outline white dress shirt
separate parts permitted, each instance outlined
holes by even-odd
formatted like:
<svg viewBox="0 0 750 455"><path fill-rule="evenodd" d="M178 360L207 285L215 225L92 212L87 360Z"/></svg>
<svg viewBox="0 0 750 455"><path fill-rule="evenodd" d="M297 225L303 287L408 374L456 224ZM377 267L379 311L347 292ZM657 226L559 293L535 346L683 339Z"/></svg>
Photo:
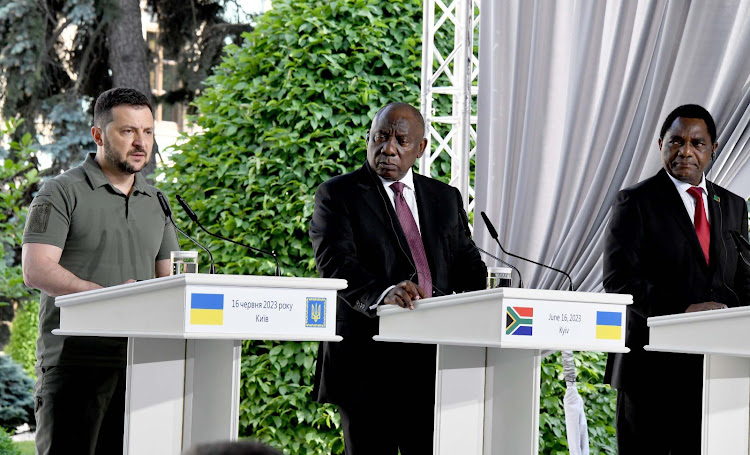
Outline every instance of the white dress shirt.
<svg viewBox="0 0 750 455"><path fill-rule="evenodd" d="M411 212L417 226L421 235L421 230L419 220L419 216L414 185L413 172L411 168L410 168L404 177L398 181L405 185L402 191L404 197ZM391 203L395 211L395 191L389 186L396 182L390 181L378 176L386 191L385 191L389 198Z"/></svg>
<svg viewBox="0 0 750 455"><path fill-rule="evenodd" d="M694 217L696 205L695 200L687 191L694 185L677 179L667 172L667 174L674 184L682 200L691 221L694 225ZM708 199L705 175L703 175L700 184L696 186L702 189L703 206L706 216L710 226L710 214L708 208Z"/></svg>

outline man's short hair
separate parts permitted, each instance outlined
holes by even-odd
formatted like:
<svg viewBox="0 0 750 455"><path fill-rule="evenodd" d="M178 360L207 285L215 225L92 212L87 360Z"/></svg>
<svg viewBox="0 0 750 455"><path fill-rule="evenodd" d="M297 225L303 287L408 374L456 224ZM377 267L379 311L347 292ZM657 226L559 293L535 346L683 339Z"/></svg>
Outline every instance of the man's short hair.
<svg viewBox="0 0 750 455"><path fill-rule="evenodd" d="M666 132L671 126L677 118L685 118L702 119L706 124L712 143L716 143L716 128L714 120L710 113L706 109L699 105L693 104L687 104L678 107L671 112L666 118L662 126L659 138L662 140Z"/></svg>
<svg viewBox="0 0 750 455"><path fill-rule="evenodd" d="M138 90L130 88L118 87L106 91L100 94L96 101L94 109L94 125L101 127L105 126L112 121L113 116L111 112L113 108L120 105L139 106L147 106L153 115L154 110L147 96Z"/></svg>
<svg viewBox="0 0 750 455"><path fill-rule="evenodd" d="M411 105L407 103L401 102L394 102L385 105L378 110L373 118L373 120L380 116L383 111L390 108L395 108L400 109L404 108L412 112L412 113L417 120L423 132L422 136L424 139L426 132L426 126L424 118L419 110L415 108Z"/></svg>

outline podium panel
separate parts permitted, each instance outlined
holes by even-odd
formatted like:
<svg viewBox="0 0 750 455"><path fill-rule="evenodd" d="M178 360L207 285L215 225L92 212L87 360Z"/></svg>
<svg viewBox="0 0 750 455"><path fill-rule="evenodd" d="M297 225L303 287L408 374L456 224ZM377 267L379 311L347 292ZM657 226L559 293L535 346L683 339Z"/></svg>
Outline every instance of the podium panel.
<svg viewBox="0 0 750 455"><path fill-rule="evenodd" d="M685 353L704 354L702 455L748 455L750 451L750 333L750 306L717 310L655 317L647 319L650 330L649 343L645 350Z"/></svg>
<svg viewBox="0 0 750 455"><path fill-rule="evenodd" d="M374 338L380 341L438 344L434 453L439 455L468 454L538 454L539 403L542 349L567 350L590 350L608 352L629 352L624 343L625 309L632 301L631 295L626 295L504 288L500 288L432 298L416 301L414 311L392 306L377 308L380 319L380 334Z"/></svg>
<svg viewBox="0 0 750 455"><path fill-rule="evenodd" d="M336 291L346 287L346 280L330 279L184 274L57 297L56 304L60 309L60 328L52 331L57 335L128 337L124 445L124 453L134 455L178 454L197 443L238 439L241 340L341 341L335 333Z"/></svg>

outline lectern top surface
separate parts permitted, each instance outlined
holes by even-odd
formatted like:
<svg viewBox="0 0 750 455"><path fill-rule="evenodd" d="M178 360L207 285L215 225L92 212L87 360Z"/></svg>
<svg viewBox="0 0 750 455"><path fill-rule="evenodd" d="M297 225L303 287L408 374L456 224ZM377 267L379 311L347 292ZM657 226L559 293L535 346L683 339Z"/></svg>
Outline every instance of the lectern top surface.
<svg viewBox="0 0 750 455"><path fill-rule="evenodd" d="M133 283L124 284L95 290L61 296L56 299L55 304L59 307L84 303L105 298L112 298L127 294L132 295L151 292L156 290L183 287L190 285L225 287L260 287L273 288L338 290L346 288L347 284L346 280L337 279L288 277L211 274L201 274L192 273L164 277Z"/></svg>
<svg viewBox="0 0 750 455"><path fill-rule="evenodd" d="M615 294L584 292L577 292L553 290L546 290L515 288L497 288L429 298L420 301L414 306L417 311L421 305L425 308L432 308L445 305L456 305L494 299L501 301L505 299L540 300L551 301L627 305L632 303L632 296L628 294ZM385 307L381 305L378 309L378 315L409 311L396 306Z"/></svg>
<svg viewBox="0 0 750 455"><path fill-rule="evenodd" d="M750 315L750 306L728 308L716 310L674 314L670 315L650 317L647 321L649 327L678 324L694 321L703 321L724 319L745 318Z"/></svg>

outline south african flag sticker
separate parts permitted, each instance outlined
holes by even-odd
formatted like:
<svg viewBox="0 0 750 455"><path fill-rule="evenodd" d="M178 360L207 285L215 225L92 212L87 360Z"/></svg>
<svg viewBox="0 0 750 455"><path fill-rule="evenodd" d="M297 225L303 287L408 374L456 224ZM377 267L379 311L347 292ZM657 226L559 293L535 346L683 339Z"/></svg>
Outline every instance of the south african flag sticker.
<svg viewBox="0 0 750 455"><path fill-rule="evenodd" d="M510 335L531 336L533 333L533 308L529 307L514 307L508 306L506 312L506 334Z"/></svg>

